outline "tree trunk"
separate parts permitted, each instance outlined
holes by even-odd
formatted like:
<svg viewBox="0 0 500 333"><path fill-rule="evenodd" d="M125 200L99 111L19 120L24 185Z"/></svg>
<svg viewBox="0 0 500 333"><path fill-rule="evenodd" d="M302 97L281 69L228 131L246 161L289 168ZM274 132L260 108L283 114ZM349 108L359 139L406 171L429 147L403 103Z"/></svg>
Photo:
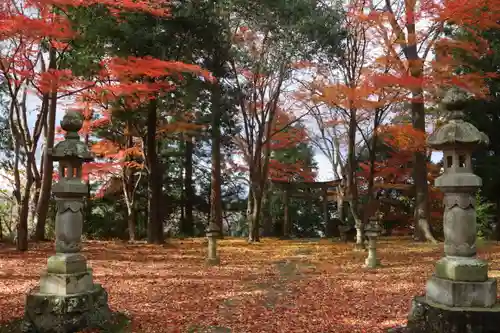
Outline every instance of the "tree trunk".
<svg viewBox="0 0 500 333"><path fill-rule="evenodd" d="M260 217L262 205L262 197L261 190L254 188L252 192L253 194L253 204L252 213L250 217L249 232L248 242L260 242Z"/></svg>
<svg viewBox="0 0 500 333"><path fill-rule="evenodd" d="M344 186L341 185L337 187L337 207L338 217L342 224L346 224L346 212L345 201L344 190Z"/></svg>
<svg viewBox="0 0 500 333"><path fill-rule="evenodd" d="M222 107L221 103L222 95L221 84L218 80L212 87L211 101L212 107L211 131L212 145L211 149L212 154L211 167L211 190L210 213L211 223L219 227L219 237L223 238L222 208L221 185L221 136L220 129L222 113ZM214 70L218 78L222 75L223 69L217 56L214 56Z"/></svg>
<svg viewBox="0 0 500 333"><path fill-rule="evenodd" d="M284 206L283 227L283 238L286 239L290 238L290 231L291 229L290 224L289 203L289 193L288 189L285 189L283 195Z"/></svg>
<svg viewBox="0 0 500 333"><path fill-rule="evenodd" d="M355 221L356 235L356 249L364 249L364 225L363 221L358 214L358 194L356 177L357 166L355 152L356 137L357 121L357 114L356 109L352 108L350 110L350 117L348 135L348 171L347 169L349 203L350 211Z"/></svg>
<svg viewBox="0 0 500 333"><path fill-rule="evenodd" d="M137 240L136 235L136 219L137 215L136 212L135 203L132 207L127 207L127 217L128 225L127 223L128 229L129 241L133 242Z"/></svg>
<svg viewBox="0 0 500 333"><path fill-rule="evenodd" d="M35 240L40 241L45 239L45 228L49 206L51 193L53 170L53 159L50 153L48 155L48 150L53 148L54 144L55 128L57 104L57 92L51 93L46 125L46 139L43 156L42 177L42 182L40 190L40 194L37 203L36 210L37 220L35 232ZM49 52L49 69L56 69L56 52L54 48L51 48Z"/></svg>
<svg viewBox="0 0 500 333"><path fill-rule="evenodd" d="M92 211L91 189L90 182L90 176L88 173L86 181L85 182L87 190L87 195L84 200L85 205L84 208L84 221L89 221L91 217ZM89 133L86 133L84 140L85 145L88 146L89 144Z"/></svg>
<svg viewBox="0 0 500 333"><path fill-rule="evenodd" d="M272 235L273 224L272 217L272 211L270 193L267 189L266 191L266 195L264 197L263 207L265 207L265 209L263 209L263 217L262 215L263 223L263 231L261 236L264 237L271 237Z"/></svg>
<svg viewBox="0 0 500 333"><path fill-rule="evenodd" d="M372 138L369 151L369 163L370 163L368 179L368 187L367 191L368 197L368 201L364 213L363 218L365 226L371 216L374 215L379 208L379 206L376 201L376 195L374 192L375 165L376 161L376 155L377 143L378 139L377 132L379 124L379 111L377 109L374 116L374 126Z"/></svg>
<svg viewBox="0 0 500 333"><path fill-rule="evenodd" d="M417 151L414 155L413 168L414 172L415 194L414 220L415 234L416 238L423 240L424 239L437 243L431 232L429 223L430 215L428 192L427 169L427 159L424 151ZM409 64L410 75L414 78L421 79L424 74L423 62L420 58L418 52L416 36L416 28L414 20L409 20L405 23L408 34L408 44L404 51ZM411 104L412 124L414 129L425 133L425 112L423 87L419 86L411 90L412 96ZM415 7L410 5L406 10L406 16L414 15Z"/></svg>
<svg viewBox="0 0 500 333"><path fill-rule="evenodd" d="M158 161L156 138L157 116L157 100L155 99L150 101L148 106L147 125L146 159L149 171L148 184L148 190L149 194L148 203L149 212L148 216L147 235L147 242L151 244L154 243L159 244L163 243L163 226L159 211L159 206L161 194L161 181L162 177L159 166Z"/></svg>
<svg viewBox="0 0 500 333"><path fill-rule="evenodd" d="M40 196L41 187L42 183L40 179L34 181L32 194L30 202L29 225L29 229L35 228L34 229L36 234L36 227L39 223L38 224L37 211L37 204L41 195ZM36 240L37 240L34 233L31 237L32 238ZM40 241L44 240L43 237Z"/></svg>
<svg viewBox="0 0 500 333"><path fill-rule="evenodd" d="M17 250L22 251L28 250L28 225L29 211L30 195L31 189L33 182L33 177L32 173L31 164L34 163L34 153L28 151L27 156L26 182L21 201L18 207L18 221L16 231L17 231L16 246Z"/></svg>
<svg viewBox="0 0 500 333"><path fill-rule="evenodd" d="M418 240L426 240L437 244L437 240L433 236L430 229L429 221L430 215L429 208L427 169L427 160L424 152L419 151L414 154L414 163L413 168L414 172L415 192L414 228L415 232L415 238ZM423 92L421 88L413 93L413 99L411 107L412 111L412 122L415 129L425 132L425 111L423 101L421 101L423 97Z"/></svg>
<svg viewBox="0 0 500 333"><path fill-rule="evenodd" d="M127 225L128 235L129 241L136 241L136 227L137 229L136 220L137 214L135 192L135 182L136 182L133 171L127 166L123 173L124 180L122 184L124 192L125 201L127 212ZM128 138L127 148L130 148L132 145L132 137Z"/></svg>
<svg viewBox="0 0 500 333"><path fill-rule="evenodd" d="M254 208L253 199L253 192L251 187L250 185L249 190L247 202L246 217L248 222L248 226L250 226L251 217L253 213ZM250 229L249 227L249 231L250 233Z"/></svg>
<svg viewBox="0 0 500 333"><path fill-rule="evenodd" d="M186 142L185 149L184 168L185 172L184 181L184 206L185 210L184 219L181 220L181 233L185 236L190 237L194 236L193 206L194 199L193 178L193 157L194 145L192 139L194 138L189 138Z"/></svg>

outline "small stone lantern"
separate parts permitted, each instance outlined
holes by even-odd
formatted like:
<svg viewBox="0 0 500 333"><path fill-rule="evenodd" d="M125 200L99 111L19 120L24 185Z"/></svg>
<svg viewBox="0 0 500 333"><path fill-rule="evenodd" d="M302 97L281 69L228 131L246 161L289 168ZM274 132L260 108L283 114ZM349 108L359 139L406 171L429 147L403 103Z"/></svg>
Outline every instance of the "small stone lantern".
<svg viewBox="0 0 500 333"><path fill-rule="evenodd" d="M207 257L206 261L207 265L217 265L220 263L220 259L217 254L217 238L218 238L220 234L220 230L218 225L212 222L210 222L206 231L206 235L208 242L208 248Z"/></svg>
<svg viewBox="0 0 500 333"><path fill-rule="evenodd" d="M377 257L376 250L376 245L377 239L381 232L382 228L379 222L380 218L380 214L376 214L375 216L370 217L369 222L365 227L365 235L369 238L368 251L368 256L365 261L365 268L375 268L380 266L380 261Z"/></svg>
<svg viewBox="0 0 500 333"><path fill-rule="evenodd" d="M435 184L444 194L444 211L443 220L445 257L436 262L435 272L427 282L425 296L418 296L413 299L407 326L404 331L410 333L436 333L477 332L500 333L500 305L496 303L497 297L497 279L488 278L488 265L486 261L476 258L476 231L475 192L482 184L481 178L473 173L471 162L472 152L479 146L488 144L488 137L471 124L465 121L463 110L469 97L465 91L455 87L448 91L442 101L443 106L452 114L449 121L429 136L428 143L432 148L443 151L444 163L444 173L435 180Z"/></svg>
<svg viewBox="0 0 500 333"><path fill-rule="evenodd" d="M80 253L83 222L83 199L88 193L87 187L82 181L82 162L93 160L86 145L80 139L78 132L83 126L83 118L81 114L70 110L63 118L60 125L66 133L65 138L49 151L55 161L59 162L59 181L52 186L56 201L55 242L56 254L48 259L47 270L42 273L39 286L30 291L26 300L25 315L21 330L26 333L63 332L75 332L90 328L98 327L107 320L110 314L107 301L107 292L98 284L93 284L92 270L87 267L86 258Z"/></svg>

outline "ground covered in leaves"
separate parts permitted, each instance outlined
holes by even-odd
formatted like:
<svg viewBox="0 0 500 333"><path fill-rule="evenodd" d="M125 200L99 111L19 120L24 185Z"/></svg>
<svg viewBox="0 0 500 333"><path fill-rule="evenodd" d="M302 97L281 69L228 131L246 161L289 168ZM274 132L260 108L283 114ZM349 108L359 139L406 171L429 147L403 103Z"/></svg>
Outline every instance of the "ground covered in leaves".
<svg viewBox="0 0 500 333"><path fill-rule="evenodd" d="M389 327L404 323L412 296L423 293L426 279L432 272L434 263L441 255L443 247L427 244L416 244L407 239L384 239L380 241L379 256L384 266L373 271L362 268L366 253L352 252L352 244L334 243L327 240L291 241L265 240L259 244L248 244L243 240L227 239L220 242L221 266L209 267L204 265L205 243L203 239L190 240L174 240L166 246L156 246L115 242L86 242L84 252L94 270L95 280L109 291L111 309L124 313L132 319L128 332L147 333L159 332L266 333L282 332L293 333L367 332L371 333L384 332ZM28 253L18 253L11 247L0 243L0 323L22 316L25 293L38 282L40 272L45 266L47 257L54 253L52 243L32 245ZM500 277L500 245L492 243L481 246L479 256L490 260L490 276Z"/></svg>

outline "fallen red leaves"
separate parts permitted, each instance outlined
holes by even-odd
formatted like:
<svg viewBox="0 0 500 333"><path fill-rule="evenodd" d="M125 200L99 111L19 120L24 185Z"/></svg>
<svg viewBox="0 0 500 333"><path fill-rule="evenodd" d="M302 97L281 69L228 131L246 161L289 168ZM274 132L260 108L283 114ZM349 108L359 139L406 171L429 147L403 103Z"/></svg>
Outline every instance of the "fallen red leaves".
<svg viewBox="0 0 500 333"><path fill-rule="evenodd" d="M228 332L239 333L310 332L319 333L342 332L384 332L385 328L404 323L412 297L423 292L425 281L432 272L434 261L441 256L442 249L427 245L398 240L382 240L379 254L385 267L373 271L361 268L366 253L353 253L351 245L320 242L264 240L262 244L250 245L241 240L224 240L220 242L221 267L208 267L204 265L204 240L198 239L186 241L173 241L171 246L160 247L141 244L132 245L113 242L87 242L85 252L94 271L96 282L103 284L109 293L111 307L132 316L132 332L143 333L163 332ZM28 253L15 252L13 248L0 244L0 323L22 315L24 295L36 283L49 255L53 253L51 244L34 245ZM500 246L493 245L482 250L481 256L490 259L490 275L495 276L499 271Z"/></svg>

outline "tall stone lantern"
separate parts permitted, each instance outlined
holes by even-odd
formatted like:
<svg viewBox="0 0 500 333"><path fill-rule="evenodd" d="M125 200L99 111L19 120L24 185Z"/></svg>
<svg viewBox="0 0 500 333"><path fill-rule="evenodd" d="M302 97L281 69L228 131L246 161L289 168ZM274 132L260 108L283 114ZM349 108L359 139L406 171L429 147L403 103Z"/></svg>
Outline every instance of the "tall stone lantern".
<svg viewBox="0 0 500 333"><path fill-rule="evenodd" d="M49 153L59 164L58 172L59 180L53 186L56 203L55 240L55 247L56 253L48 259L47 269L42 273L39 286L30 291L26 299L24 320L22 326L22 331L26 333L43 333L48 332L67 333L80 331L86 328L100 327L106 321L110 314L107 302L107 293L100 285L93 283L92 270L87 267L86 259L81 253L81 239L83 223L83 199L87 194L87 187L82 181L82 162L93 160L86 145L80 139L78 132L83 126L82 114L69 110L61 121L61 127L66 132L65 139L57 144Z"/></svg>
<svg viewBox="0 0 500 333"><path fill-rule="evenodd" d="M465 121L463 110L468 99L467 93L456 87L448 91L442 101L444 108L450 112L450 120L428 137L428 143L432 148L443 151L444 163L444 173L435 180L435 184L444 194L444 214L443 219L445 256L436 263L435 271L426 284L426 294L413 299L407 327L404 332L417 333L500 333L500 306L496 303L497 295L497 279L488 278L488 267L487 262L476 257L476 231L475 192L482 184L481 178L473 174L471 153L480 146L488 144L488 137L471 124Z"/></svg>

